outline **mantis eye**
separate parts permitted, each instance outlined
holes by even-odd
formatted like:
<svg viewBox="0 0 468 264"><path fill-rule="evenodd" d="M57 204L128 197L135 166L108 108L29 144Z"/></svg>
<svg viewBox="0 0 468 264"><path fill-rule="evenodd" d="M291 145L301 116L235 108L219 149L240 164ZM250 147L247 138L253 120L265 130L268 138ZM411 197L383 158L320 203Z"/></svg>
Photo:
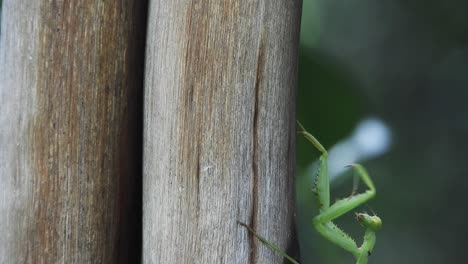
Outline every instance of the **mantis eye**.
<svg viewBox="0 0 468 264"><path fill-rule="evenodd" d="M371 216L367 214L363 213L360 213L356 214L356 220L358 220L363 227L369 228L374 231L376 231L380 230L382 226L382 222L380 218L377 216Z"/></svg>

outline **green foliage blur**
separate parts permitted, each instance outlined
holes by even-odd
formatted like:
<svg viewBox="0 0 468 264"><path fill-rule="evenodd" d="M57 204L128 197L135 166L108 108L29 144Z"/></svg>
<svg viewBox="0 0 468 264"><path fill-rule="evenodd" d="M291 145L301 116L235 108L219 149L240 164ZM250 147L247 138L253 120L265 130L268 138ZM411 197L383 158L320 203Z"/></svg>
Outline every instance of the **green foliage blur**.
<svg viewBox="0 0 468 264"><path fill-rule="evenodd" d="M378 116L392 129L394 143L386 154L363 163L370 173L377 188L377 197L367 204L383 219L383 229L377 235L377 243L368 263L467 263L466 250L468 206L465 202L468 191L468 166L465 153L468 148L468 30L468 1L400 0L353 0L349 1L329 0L304 0L301 33L297 119L328 148L349 135L359 121L368 116ZM309 187L312 175L305 173L305 167L318 158L318 152L302 138L298 138L297 162L298 172L297 182L298 232L301 245L301 263L354 263L350 254L321 238L313 229L311 221L314 214L310 206L312 195ZM363 231L351 213L335 221L361 244ZM332 200L348 196L353 186L350 175L338 187L332 186ZM355 211L370 211L367 206Z"/></svg>

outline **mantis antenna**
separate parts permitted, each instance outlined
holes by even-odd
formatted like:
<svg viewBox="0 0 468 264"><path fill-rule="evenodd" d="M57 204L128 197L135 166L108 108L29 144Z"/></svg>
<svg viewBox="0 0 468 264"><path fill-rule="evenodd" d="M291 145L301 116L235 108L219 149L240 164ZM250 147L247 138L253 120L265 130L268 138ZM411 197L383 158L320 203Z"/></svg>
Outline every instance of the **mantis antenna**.
<svg viewBox="0 0 468 264"><path fill-rule="evenodd" d="M366 213L356 213L356 219L361 225L365 229L363 243L358 247L355 241L331 221L349 212L373 198L376 194L376 189L370 177L362 165L356 164L348 164L362 180L369 189L363 192L355 195L355 190L358 186L353 186L353 192L350 197L338 200L334 204L330 205L330 187L327 161L328 153L317 139L304 129L304 128L298 121L299 129L298 134L302 135L316 147L321 153L319 170L315 180L315 185L313 189L317 199L319 208L319 214L314 217L312 222L316 230L324 237L336 245L351 253L356 258L357 264L367 264L368 260L368 256L370 256L376 241L376 237L375 232L382 228L382 221L375 213L371 216ZM241 225L245 227L265 245L280 254L294 264L300 264L295 260L283 251L259 235L251 228L244 223L238 222ZM358 184L355 180L353 185Z"/></svg>

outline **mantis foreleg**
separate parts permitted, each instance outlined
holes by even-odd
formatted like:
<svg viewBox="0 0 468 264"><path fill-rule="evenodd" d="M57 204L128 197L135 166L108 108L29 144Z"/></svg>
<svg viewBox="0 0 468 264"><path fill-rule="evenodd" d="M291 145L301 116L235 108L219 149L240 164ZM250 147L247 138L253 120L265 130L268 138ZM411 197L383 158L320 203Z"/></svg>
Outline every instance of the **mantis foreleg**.
<svg viewBox="0 0 468 264"><path fill-rule="evenodd" d="M356 214L356 218L365 229L365 233L362 245L359 248L354 240L331 221L347 213L371 199L376 195L376 190L370 177L362 165L354 164L349 165L362 180L369 189L364 192L354 196L355 187L350 197L336 201L333 205L330 206L330 187L327 162L328 154L326 150L317 139L305 130L302 125L298 122L300 129L298 133L303 135L308 140L321 152L319 170L315 179L314 193L316 193L319 211L319 214L313 218L313 224L316 230L323 236L333 243L352 253L357 258L357 264L366 264L368 257L372 251L376 241L375 232L381 228L382 222L378 216L361 213ZM238 222L250 231L264 244L295 264L299 263L293 259L273 244L266 240L245 224Z"/></svg>
<svg viewBox="0 0 468 264"><path fill-rule="evenodd" d="M352 253L356 258L359 264L367 263L367 257L371 252L375 243L375 231L381 228L381 221L379 217L365 214L357 214L356 218L366 229L363 243L361 247L357 246L354 240L331 221L361 205L375 196L376 190L371 179L365 170L361 165L355 164L350 165L364 182L369 189L363 193L351 196L351 197L339 200L330 206L329 178L328 171L327 158L328 154L324 147L320 144L318 140L305 130L302 125L298 123L302 130L298 132L306 137L322 154L320 157L320 164L319 171L315 180L315 186L314 191L317 196L319 208L319 214L313 220L313 224L317 231L330 241L335 244Z"/></svg>

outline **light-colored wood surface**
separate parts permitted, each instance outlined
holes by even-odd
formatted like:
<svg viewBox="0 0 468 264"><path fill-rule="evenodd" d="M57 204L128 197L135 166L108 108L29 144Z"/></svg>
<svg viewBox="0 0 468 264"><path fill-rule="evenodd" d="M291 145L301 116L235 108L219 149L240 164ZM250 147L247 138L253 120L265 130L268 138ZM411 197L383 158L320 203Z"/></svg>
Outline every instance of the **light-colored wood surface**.
<svg viewBox="0 0 468 264"><path fill-rule="evenodd" d="M282 263L282 259L254 239L237 221L245 222L281 248L286 249L291 239L290 235L293 218L293 174L295 163L295 91L297 83L297 57L301 1L289 0L274 1L268 0L250 1L246 0L216 1L154 0L150 5L146 53L144 134L143 263Z"/></svg>
<svg viewBox="0 0 468 264"><path fill-rule="evenodd" d="M138 224L134 201L135 173L138 169L138 115L138 101L141 97L145 17L142 1L93 1L3 0L0 48L0 263L130 263L127 258L136 259L131 249L139 240L128 227Z"/></svg>

